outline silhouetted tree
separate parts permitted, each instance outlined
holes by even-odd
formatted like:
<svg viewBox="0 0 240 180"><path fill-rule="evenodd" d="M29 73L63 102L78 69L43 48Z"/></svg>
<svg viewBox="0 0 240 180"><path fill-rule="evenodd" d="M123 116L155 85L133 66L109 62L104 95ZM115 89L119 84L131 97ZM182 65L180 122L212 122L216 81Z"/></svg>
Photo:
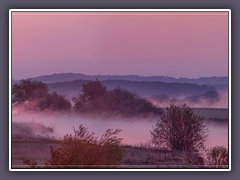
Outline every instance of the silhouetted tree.
<svg viewBox="0 0 240 180"><path fill-rule="evenodd" d="M21 81L13 85L12 92L12 99L13 103L20 103L25 101L28 100L38 99L44 97L48 94L48 90L47 85L46 85L43 83L38 81L26 80L21 80Z"/></svg>
<svg viewBox="0 0 240 180"><path fill-rule="evenodd" d="M75 104L74 109L78 112L104 113L117 114L128 116L142 115L153 114L161 114L161 109L153 106L150 102L142 98L138 95L134 93L130 92L126 90L117 88L118 89L108 90L100 81L89 81L84 84L82 89L82 93L79 97L74 99Z"/></svg>
<svg viewBox="0 0 240 180"><path fill-rule="evenodd" d="M75 105L74 104L74 109L81 112L85 112L97 110L98 108L102 107L102 98L103 98L107 95L107 91L106 87L102 85L100 81L88 81L82 85L82 93L79 97L74 99Z"/></svg>
<svg viewBox="0 0 240 180"><path fill-rule="evenodd" d="M49 94L47 85L39 81L26 80L22 80L18 83L14 84L12 92L12 102L18 104L24 103L24 102L28 101L28 103L24 104L24 106L27 110L42 111L44 110L59 111L71 110L71 104L66 98L61 95L59 95L56 93ZM35 103L30 103L33 102Z"/></svg>
<svg viewBox="0 0 240 180"><path fill-rule="evenodd" d="M193 110L185 105L178 106L174 105L170 105L170 107L166 108L162 114L159 121L156 124L151 131L151 142L156 146L160 148L165 148L174 151L193 151L197 152L204 149L205 140L207 136L207 132L204 124L202 118L193 112Z"/></svg>
<svg viewBox="0 0 240 180"><path fill-rule="evenodd" d="M161 113L161 109L153 106L152 103L142 98L137 94L133 93L123 89L118 88L109 92L110 96L109 101L109 108L111 108L113 112L116 112L124 115L127 116L144 115L152 113L153 114L159 114Z"/></svg>
<svg viewBox="0 0 240 180"><path fill-rule="evenodd" d="M107 94L107 89L104 85L103 86L101 82L97 80L98 81L89 81L83 84L82 88L83 96L85 101L90 100L94 100L96 98L103 96Z"/></svg>
<svg viewBox="0 0 240 180"><path fill-rule="evenodd" d="M54 111L67 111L71 110L71 104L65 97L54 92L55 93L49 94L44 98L44 99L39 102L37 106L40 110L44 110L46 109Z"/></svg>

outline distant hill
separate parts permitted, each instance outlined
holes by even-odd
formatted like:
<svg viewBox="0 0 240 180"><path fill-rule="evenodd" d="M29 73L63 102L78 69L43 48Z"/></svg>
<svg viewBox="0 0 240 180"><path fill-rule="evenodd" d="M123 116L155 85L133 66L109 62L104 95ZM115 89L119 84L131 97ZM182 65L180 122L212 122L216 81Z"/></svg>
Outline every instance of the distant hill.
<svg viewBox="0 0 240 180"><path fill-rule="evenodd" d="M148 76L128 75L87 75L79 73L57 73L59 74L54 74L41 76L33 78L31 79L41 81L45 83L52 83L69 81L82 80L102 80L100 81L109 80L115 80L136 81L156 81L170 83L187 83L203 85L203 84L210 85L228 85L228 78L227 76L219 77L210 77L190 78L177 78L165 76Z"/></svg>
<svg viewBox="0 0 240 180"><path fill-rule="evenodd" d="M132 92L137 93L143 97L149 97L158 95L163 94L165 94L172 97L183 97L192 96L196 95L203 94L209 91L215 91L216 89L214 86L185 83L171 83L152 81L139 81L119 80L102 80L101 82L109 89L121 88ZM49 90L50 92L54 92L54 91L60 94L64 95L68 97L78 96L81 92L82 87L83 83L87 80L74 80L76 81L58 82L54 83L50 83L48 84Z"/></svg>

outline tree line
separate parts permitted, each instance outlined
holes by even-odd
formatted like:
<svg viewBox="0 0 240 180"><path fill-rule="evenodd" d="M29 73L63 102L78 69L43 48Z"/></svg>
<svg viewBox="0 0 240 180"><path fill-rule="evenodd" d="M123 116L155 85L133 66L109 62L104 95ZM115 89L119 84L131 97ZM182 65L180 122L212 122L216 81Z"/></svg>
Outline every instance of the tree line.
<svg viewBox="0 0 240 180"><path fill-rule="evenodd" d="M194 152L201 155L201 151L205 151L205 144L207 136L207 130L201 117L193 112L191 108L185 105L172 105L164 110L155 107L150 103L136 94L118 88L109 91L100 81L89 81L84 84L82 88L82 93L77 97L73 99L73 104L63 96L56 93L49 93L47 85L41 82L28 80L23 80L13 85L12 91L12 99L13 105L34 103L36 105L30 110L35 110L42 111L46 110L61 111L73 111L81 113L94 113L98 114L104 112L121 114L128 116L142 114L156 114L160 116L159 121L155 124L150 132L151 142L157 149L165 149L172 152ZM108 165L121 164L123 156L122 148L120 147L121 139L116 136L121 130L107 130L105 134L99 139L87 131L86 127L80 126L78 130L74 130L74 135L69 134L64 137L60 144L60 148L56 150L51 149L51 159L45 164L50 166L87 165ZM214 147L207 155L207 160L213 165L221 167L228 164L228 149L220 147ZM86 160L85 157L92 157ZM32 162L26 162L28 165ZM102 154L99 158L98 154Z"/></svg>
<svg viewBox="0 0 240 180"><path fill-rule="evenodd" d="M159 114L163 111L160 108L156 107L150 102L140 97L138 94L130 92L124 89L117 88L112 90L108 90L100 81L88 81L84 83L81 90L79 90L79 96L72 99L72 102L63 96L56 93L49 93L47 85L41 82L37 81L25 80L21 80L21 81L13 85L12 94L12 101L14 105L23 104L27 105L30 104L29 110L44 111L44 110L59 111L69 111L73 110L74 112L83 113L90 113L97 114L101 113L116 114L126 116L146 115L153 114ZM34 105L31 104L34 102Z"/></svg>

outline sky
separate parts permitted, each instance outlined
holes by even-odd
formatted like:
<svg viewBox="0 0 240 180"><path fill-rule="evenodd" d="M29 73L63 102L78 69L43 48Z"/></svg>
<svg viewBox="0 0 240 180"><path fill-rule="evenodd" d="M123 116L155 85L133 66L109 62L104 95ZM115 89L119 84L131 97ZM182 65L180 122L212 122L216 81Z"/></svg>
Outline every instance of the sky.
<svg viewBox="0 0 240 180"><path fill-rule="evenodd" d="M228 72L228 12L12 12L12 58L13 78L18 79L34 77L41 75L57 73L80 73L92 75L140 75L144 76L159 75L178 77L186 77L191 78L211 76L227 76Z"/></svg>

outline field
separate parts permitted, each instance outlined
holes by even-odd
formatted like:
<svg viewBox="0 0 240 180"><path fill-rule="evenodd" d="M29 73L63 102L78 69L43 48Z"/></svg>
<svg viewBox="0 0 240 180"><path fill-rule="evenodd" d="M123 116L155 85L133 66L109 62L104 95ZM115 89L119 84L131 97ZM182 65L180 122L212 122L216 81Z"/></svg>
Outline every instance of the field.
<svg viewBox="0 0 240 180"><path fill-rule="evenodd" d="M138 144L123 144L124 150L124 157L122 162L121 167L133 168L135 167L140 168L161 167L159 168L174 167L182 167L193 164L195 168L199 162L204 161L195 154L179 153L161 150L156 150L149 146ZM30 159L37 162L39 166L40 165L44 165L45 162L50 159L50 147L57 148L59 147L59 142L50 140L38 140L40 139L33 140L13 139L12 144L12 163L14 167L19 168L25 168L29 167L23 163L23 159ZM216 109L198 108L193 110L203 117L208 122L221 125L222 123L227 124L228 116L228 109ZM222 136L221 131L219 136ZM212 139L214 140L214 136Z"/></svg>
<svg viewBox="0 0 240 180"><path fill-rule="evenodd" d="M157 168L155 167L162 168L187 167L193 163L196 164L192 167L197 167L202 166L195 163L201 163L203 160L193 153L189 154L180 152L171 153L173 152L167 151L159 150L151 148L135 146L127 146L123 146L124 152L124 157L122 163L118 168ZM45 163L50 157L50 147L56 148L60 145L56 142L52 142L35 141L31 142L12 142L12 160L13 168L28 168L31 167L23 163L24 159L35 161L38 163L38 167L43 167Z"/></svg>

